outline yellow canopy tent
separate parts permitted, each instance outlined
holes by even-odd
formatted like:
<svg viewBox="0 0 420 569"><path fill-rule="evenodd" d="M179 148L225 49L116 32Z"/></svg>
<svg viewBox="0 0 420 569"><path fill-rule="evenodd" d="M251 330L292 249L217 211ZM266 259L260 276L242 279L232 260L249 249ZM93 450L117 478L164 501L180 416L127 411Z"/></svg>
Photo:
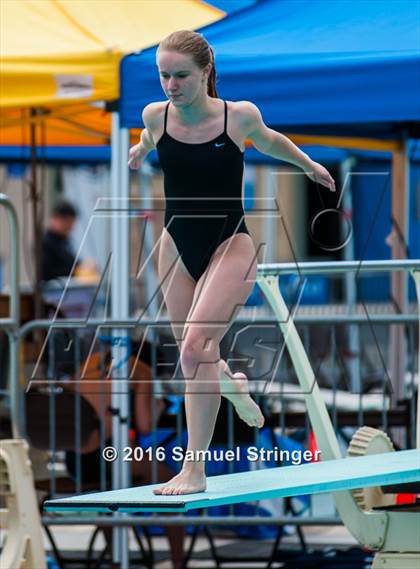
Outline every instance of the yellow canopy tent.
<svg viewBox="0 0 420 569"><path fill-rule="evenodd" d="M224 17L225 13L199 0L121 0L114 2L107 0L0 0L0 145L30 146L33 150L37 145L67 145L74 146L110 144L111 130L111 116L105 110L94 105L94 101L112 101L119 97L119 66L121 58L127 53L141 50L157 43L168 34L178 29L196 29L212 23ZM30 189L34 223L35 273L35 318L40 316L39 278L40 236L41 224L37 204L39 200L35 170L35 155L33 151Z"/></svg>
<svg viewBox="0 0 420 569"><path fill-rule="evenodd" d="M176 29L194 29L210 24L224 17L225 13L205 3L195 0L120 0L116 3L105 0L15 0L0 3L0 92L1 144L19 145L29 143L29 134L22 126L41 122L46 128L45 144L109 144L110 120L106 112L85 103L101 100L109 101L118 98L119 84L118 76L120 60L124 54L149 47ZM42 108L42 112L29 113L28 108Z"/></svg>

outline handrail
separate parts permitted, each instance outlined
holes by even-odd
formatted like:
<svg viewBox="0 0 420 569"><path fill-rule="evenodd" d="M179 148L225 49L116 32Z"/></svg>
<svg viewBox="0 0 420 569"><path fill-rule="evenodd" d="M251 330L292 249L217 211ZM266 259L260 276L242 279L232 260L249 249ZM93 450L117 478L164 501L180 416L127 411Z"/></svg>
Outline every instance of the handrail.
<svg viewBox="0 0 420 569"><path fill-rule="evenodd" d="M26 334L35 329L61 328L65 329L86 328L96 326L100 326L103 328L119 327L134 328L138 326L161 326L165 325L169 326L170 322L169 318L164 318L154 319L147 318L143 319L129 319L125 320L101 319L91 319L87 320L75 319L56 319L52 321L48 319L42 319L29 321L22 325L17 333L20 338L24 337ZM415 314L399 314L369 315L369 321L365 315L358 315L344 314L323 316L317 313L316 315L294 316L294 322L297 324L304 324L317 323L321 324L330 323L338 324L339 323L347 324L351 323L358 324L376 323L387 324L400 324L413 323L418 321L418 316ZM244 323L253 323L264 324L276 322L275 318L268 316L256 316L252 318L235 319ZM6 322L6 326L10 324Z"/></svg>
<svg viewBox="0 0 420 569"><path fill-rule="evenodd" d="M9 381L11 408L11 421L13 437L18 439L21 435L19 427L20 423L19 419L20 401L18 382L19 372L18 345L17 337L20 323L20 309L19 280L19 264L18 260L19 244L19 238L18 221L16 211L10 199L4 194L0 194L0 206L6 207L9 222L10 240L10 316L4 319L0 318L0 328L4 323L4 328L8 336L9 342Z"/></svg>
<svg viewBox="0 0 420 569"><path fill-rule="evenodd" d="M420 259L407 260L391 260L379 261L371 260L349 261L317 262L274 263L258 265L258 276L275 276L287 274L324 274L354 272L382 272L391 270L398 271L414 270L420 268Z"/></svg>

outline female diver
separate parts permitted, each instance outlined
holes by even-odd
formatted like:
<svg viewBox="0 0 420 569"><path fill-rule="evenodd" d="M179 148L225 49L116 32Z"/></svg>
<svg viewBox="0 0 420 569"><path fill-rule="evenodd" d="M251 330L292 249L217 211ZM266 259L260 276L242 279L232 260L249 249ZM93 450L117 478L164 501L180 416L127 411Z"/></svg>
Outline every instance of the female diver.
<svg viewBox="0 0 420 569"><path fill-rule="evenodd" d="M158 47L156 58L162 88L169 101L149 103L142 111L144 127L139 143L130 149L128 165L132 169L138 169L147 154L156 147L164 176L164 188L166 201L165 222L161 238L158 272L173 331L180 353L180 361L185 383L185 404L188 434L188 455L196 456L195 451L207 451L212 437L222 395L231 401L241 419L251 426L262 427L264 418L258 406L250 397L245 373L232 373L225 361L220 358L219 344L241 306L245 303L255 283L257 266L255 247L246 227L242 202L244 150L245 139L249 139L260 152L291 163L303 169L310 179L335 191L334 180L323 166L313 161L286 137L266 126L257 107L249 101L223 101L216 93L216 74L213 50L201 34L190 31L177 31L165 38ZM205 460L184 460L181 472L154 492L166 495L195 493L206 490Z"/></svg>

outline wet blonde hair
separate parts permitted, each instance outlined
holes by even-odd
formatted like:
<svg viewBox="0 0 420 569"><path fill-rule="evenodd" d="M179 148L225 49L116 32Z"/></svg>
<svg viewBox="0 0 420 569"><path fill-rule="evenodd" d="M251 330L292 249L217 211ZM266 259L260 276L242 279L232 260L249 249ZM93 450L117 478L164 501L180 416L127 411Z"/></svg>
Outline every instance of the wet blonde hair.
<svg viewBox="0 0 420 569"><path fill-rule="evenodd" d="M188 30L181 30L172 33L160 42L158 49L168 51L173 51L192 56L194 62L200 69L204 69L211 62L212 68L208 78L207 87L207 92L210 97L218 98L216 87L216 74L214 56L212 48L202 34Z"/></svg>

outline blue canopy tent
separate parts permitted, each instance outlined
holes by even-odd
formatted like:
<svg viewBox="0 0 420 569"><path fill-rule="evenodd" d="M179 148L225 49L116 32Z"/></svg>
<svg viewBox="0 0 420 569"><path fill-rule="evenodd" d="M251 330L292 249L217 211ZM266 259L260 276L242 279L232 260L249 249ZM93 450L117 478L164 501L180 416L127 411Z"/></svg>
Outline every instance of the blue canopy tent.
<svg viewBox="0 0 420 569"><path fill-rule="evenodd" d="M420 56L419 3L411 0L337 0L333 2L322 0L263 0L250 7L201 30L215 50L219 92L223 98L235 100L246 99L255 103L260 109L266 123L272 127L308 133L389 136L404 127L413 135L419 132L420 114ZM121 126L129 128L141 126L140 110L148 103L163 98L155 61L156 46L140 53L126 56L121 63L121 95L120 106Z"/></svg>

